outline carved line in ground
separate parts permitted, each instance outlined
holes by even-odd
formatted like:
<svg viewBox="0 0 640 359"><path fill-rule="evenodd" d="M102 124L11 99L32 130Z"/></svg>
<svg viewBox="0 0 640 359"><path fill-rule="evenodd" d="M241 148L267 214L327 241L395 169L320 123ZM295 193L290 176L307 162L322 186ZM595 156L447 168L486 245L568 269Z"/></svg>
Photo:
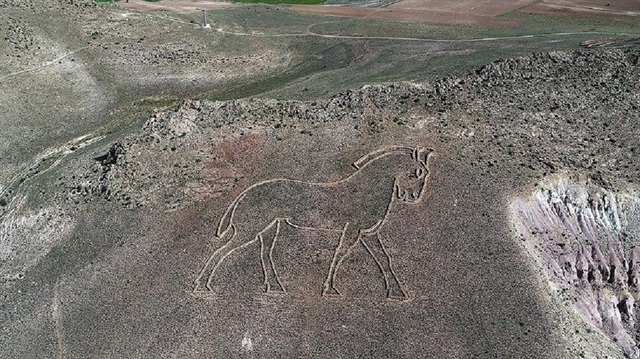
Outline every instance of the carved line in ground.
<svg viewBox="0 0 640 359"><path fill-rule="evenodd" d="M372 257L378 266L379 269L384 278L385 282L385 288L387 291L387 296L390 297L389 291L391 290L390 286L390 282L388 276L386 275L381 262L378 259L372 252L372 251L368 244L363 240L361 240L365 248ZM402 283L400 283L397 274L391 265L391 259L389 262L389 268L392 275L399 283L399 287L402 294L404 298L409 298L403 287ZM388 258L392 259L392 256L388 252L382 241L378 237L377 240L383 251ZM380 236L377 232L375 236Z"/></svg>
<svg viewBox="0 0 640 359"><path fill-rule="evenodd" d="M67 348L64 339L64 335L62 319L61 308L61 303L59 291L57 287L54 290L54 294L53 299L51 305L51 314L53 322L54 328L54 334L56 341L57 350L56 351L56 359L65 359L67 356Z"/></svg>
<svg viewBox="0 0 640 359"><path fill-rule="evenodd" d="M234 199L228 207L220 221L216 233L218 238L225 237L230 230L235 231L228 241L211 255L197 278L194 293L202 291L198 288L203 278L208 273L205 287L208 291L212 291L211 284L214 274L221 263L232 253L253 243L259 239L261 243L261 260L266 291L272 290L270 278L274 277L281 293L285 290L277 273L273 259L273 249L280 231L282 221L296 228L323 230L338 232L337 230L303 226L293 223L292 218L276 218L263 229L251 240L233 248L228 248L237 234L237 229L233 219L239 202L253 189L264 184L273 183L279 181L325 187L330 187L345 183L351 179L370 163L397 151L410 152L412 161L420 164L424 169L421 175L416 175L420 184L419 195L409 203L419 203L426 181L429 176L428 161L433 151L432 149L423 149L404 146L391 146L370 153L362 157L354 163L356 172L342 180L331 182L311 182L283 179L261 181L249 187ZM346 235L354 224L347 221L343 227L338 245L335 250L323 290L323 295L331 295L331 290L340 295L334 284L336 272L341 263L350 253L353 247L359 242L363 244L368 252L374 259L383 275L388 298L393 298L389 276L394 280L401 297L407 297L391 264L392 259L379 237L378 231L386 222L394 197L407 202L405 195L400 196L397 178L398 174L394 174L393 194L387 203L384 214L374 225L368 228L355 228L357 232L350 239L349 243L345 243ZM377 257L370 245L366 243L366 238L376 235L374 244L379 247L380 251L379 255L384 255L386 266ZM265 256L265 239L267 234L275 225L275 232L269 246L268 256ZM227 251L214 264L213 261L222 251ZM424 161L419 158L422 151L427 151ZM273 273L273 277L269 273L269 268Z"/></svg>
<svg viewBox="0 0 640 359"><path fill-rule="evenodd" d="M273 239L269 252L269 262L274 273L274 276L278 284L284 293L285 291L286 293L286 289L282 284L282 283L279 278L273 259L273 249L274 249L277 238L280 231L280 220L276 225L276 232ZM267 291L269 291L269 288L267 288Z"/></svg>
<svg viewBox="0 0 640 359"><path fill-rule="evenodd" d="M350 224L351 223L347 222L344 227L341 234L338 245L334 253L330 266L328 275L323 286L323 294L328 291L331 287L340 296L340 292L333 286L331 282L335 278L335 274L337 267L341 264L344 259L350 252L352 248L355 243L350 245L347 249L343 257L336 260L338 253L339 249L344 245L344 241L345 235Z"/></svg>
<svg viewBox="0 0 640 359"><path fill-rule="evenodd" d="M391 199L388 204L384 217L370 230L363 231L364 236L376 236L376 240L385 255L389 260L389 269L393 278L395 279L399 286L399 288L404 297L406 297L406 293L404 290L392 265L392 257L388 252L379 237L380 236L379 231L386 223L391 209L391 203L394 199ZM365 248L375 261L383 276L385 281L385 288L387 291L387 295L389 298L391 288L388 276L382 264L379 260L373 253L370 247L366 242L363 237L359 238L359 239ZM428 171L425 175L425 182L429 176ZM418 154L415 154L415 159L418 160ZM424 163L426 168L427 163ZM396 185L394 182L394 188Z"/></svg>
<svg viewBox="0 0 640 359"><path fill-rule="evenodd" d="M222 218L228 218L228 221L221 220L216 232L216 236L221 237L225 236L231 226L227 226L223 231L222 226L227 222L231 225L238 204L246 195L249 191L262 185L270 183L274 183L284 181L302 184L307 184L312 186L329 187L337 186L349 181L370 163L385 156L393 151L400 150L405 150L412 151L412 158L418 162L417 148L402 146L390 146L369 153L356 160L353 164L357 171L343 179L331 182L311 182L282 178L273 179L261 181L247 188L232 201L227 208ZM306 227L298 226L298 228L306 229L331 230L330 229ZM427 165L424 161L419 161L425 166ZM425 181L429 175L427 170Z"/></svg>
<svg viewBox="0 0 640 359"><path fill-rule="evenodd" d="M294 228L305 230L314 231L330 232L335 233L342 233L342 230L341 230L322 228L309 227L297 225L291 222L290 219L283 219L287 224Z"/></svg>
<svg viewBox="0 0 640 359"><path fill-rule="evenodd" d="M382 40L391 40L412 41L442 43L457 43L478 42L508 40L515 40L529 38L540 38L561 36L582 35L605 35L628 36L635 36L640 35L640 33L616 32L585 31L583 32L562 32L554 33L532 34L496 37L490 37L466 39L438 39L428 38L406 37L369 36L334 35L328 34L324 34L313 32L312 28L325 22L310 25L307 29L306 33L276 34L269 34L251 33L227 31L222 28L217 28L216 31L229 35L244 36L267 37L285 37L308 36L313 36L326 38L347 39Z"/></svg>

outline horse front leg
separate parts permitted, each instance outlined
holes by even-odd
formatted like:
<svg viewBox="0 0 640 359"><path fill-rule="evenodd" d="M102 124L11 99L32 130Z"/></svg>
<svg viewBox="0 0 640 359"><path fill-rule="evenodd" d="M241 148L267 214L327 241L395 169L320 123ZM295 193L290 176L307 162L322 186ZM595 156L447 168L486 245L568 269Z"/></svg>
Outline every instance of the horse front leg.
<svg viewBox="0 0 640 359"><path fill-rule="evenodd" d="M259 236L261 243L261 261L264 277L265 291L268 293L281 293L285 292L284 288L281 283L277 273L273 259L273 251L280 229L280 220L275 220L259 234Z"/></svg>
<svg viewBox="0 0 640 359"><path fill-rule="evenodd" d="M211 284L217 269L224 260L230 255L237 250L245 247L254 242L258 239L258 235L254 232L249 232L239 229L238 231L234 230L232 237L222 246L213 253L208 260L195 281L194 293L212 293L212 288Z"/></svg>
<svg viewBox="0 0 640 359"><path fill-rule="evenodd" d="M339 266L349 253L351 248L357 243L360 235L360 229L353 224L347 223L343 229L338 245L334 253L327 278L325 282L322 294L323 296L340 295L340 293L335 286L335 278L336 272Z"/></svg>
<svg viewBox="0 0 640 359"><path fill-rule="evenodd" d="M367 250L376 262L380 269L384 277L385 282L385 286L387 290L387 298L392 299L398 299L402 300L408 298L402 289L398 279L391 265L391 258L383 245L377 232L366 236L361 237L361 241Z"/></svg>
<svg viewBox="0 0 640 359"><path fill-rule="evenodd" d="M229 251L230 245L227 243L215 251L209 258L200 272L198 276L194 282L194 293L201 292L199 293L207 292L211 292L211 288L209 283L212 276L214 272L218 265L220 258L224 257L224 254Z"/></svg>

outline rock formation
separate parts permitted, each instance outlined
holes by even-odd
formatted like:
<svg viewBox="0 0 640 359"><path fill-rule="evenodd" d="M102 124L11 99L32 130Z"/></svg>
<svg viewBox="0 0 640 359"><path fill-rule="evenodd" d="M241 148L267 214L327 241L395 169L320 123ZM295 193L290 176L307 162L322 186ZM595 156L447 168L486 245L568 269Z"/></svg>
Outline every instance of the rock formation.
<svg viewBox="0 0 640 359"><path fill-rule="evenodd" d="M640 358L638 347L640 332L637 321L640 307L635 304L640 295L640 192L631 188L620 190L607 189L588 181L575 179L562 175L545 179L528 199L515 199L511 205L514 225L527 250L547 272L549 278L564 300L580 314L585 321L608 336L631 358Z"/></svg>

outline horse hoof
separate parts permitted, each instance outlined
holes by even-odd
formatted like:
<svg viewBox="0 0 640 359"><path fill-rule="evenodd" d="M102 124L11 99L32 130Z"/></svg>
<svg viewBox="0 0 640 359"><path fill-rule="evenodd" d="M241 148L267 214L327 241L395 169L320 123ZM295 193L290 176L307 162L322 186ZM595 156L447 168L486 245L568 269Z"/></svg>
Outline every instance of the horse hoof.
<svg viewBox="0 0 640 359"><path fill-rule="evenodd" d="M204 299L217 299L218 297L213 291L207 290L195 290L190 294L194 297Z"/></svg>
<svg viewBox="0 0 640 359"><path fill-rule="evenodd" d="M193 291L194 293L198 292L201 293L210 292L213 290L207 286L206 286L199 282L196 282Z"/></svg>
<svg viewBox="0 0 640 359"><path fill-rule="evenodd" d="M387 299L391 300L400 301L405 301L409 299L407 295L401 290L389 290L387 293Z"/></svg>
<svg viewBox="0 0 640 359"><path fill-rule="evenodd" d="M322 296L329 297L340 297L341 295L341 293L336 289L332 287L328 288L325 288L322 293Z"/></svg>
<svg viewBox="0 0 640 359"><path fill-rule="evenodd" d="M285 290L278 284L272 286L268 284L266 286L265 293L270 294L284 294L285 292Z"/></svg>

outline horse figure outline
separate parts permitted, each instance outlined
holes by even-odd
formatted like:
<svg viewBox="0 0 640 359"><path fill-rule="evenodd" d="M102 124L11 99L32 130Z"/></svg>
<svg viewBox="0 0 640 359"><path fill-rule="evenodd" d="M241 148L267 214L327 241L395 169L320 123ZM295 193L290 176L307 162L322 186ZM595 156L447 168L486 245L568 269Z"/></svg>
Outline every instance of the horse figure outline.
<svg viewBox="0 0 640 359"><path fill-rule="evenodd" d="M256 183L245 190L231 202L218 224L215 238L228 240L211 255L195 281L194 294L203 295L212 294L211 282L217 269L230 254L260 240L260 256L264 277L265 290L272 293L285 292L273 260L273 250L283 223L297 228L335 232L340 235L322 291L323 296L341 295L335 285L336 272L353 247L358 243L362 243L367 251L372 256L383 275L388 299L407 299L392 265L392 260L378 233L385 223L393 203L419 203L423 197L426 182L429 177L429 160L434 151L430 148L399 146L392 146L373 151L353 163L356 171L344 179L332 182L307 182L289 179L272 179Z"/></svg>

